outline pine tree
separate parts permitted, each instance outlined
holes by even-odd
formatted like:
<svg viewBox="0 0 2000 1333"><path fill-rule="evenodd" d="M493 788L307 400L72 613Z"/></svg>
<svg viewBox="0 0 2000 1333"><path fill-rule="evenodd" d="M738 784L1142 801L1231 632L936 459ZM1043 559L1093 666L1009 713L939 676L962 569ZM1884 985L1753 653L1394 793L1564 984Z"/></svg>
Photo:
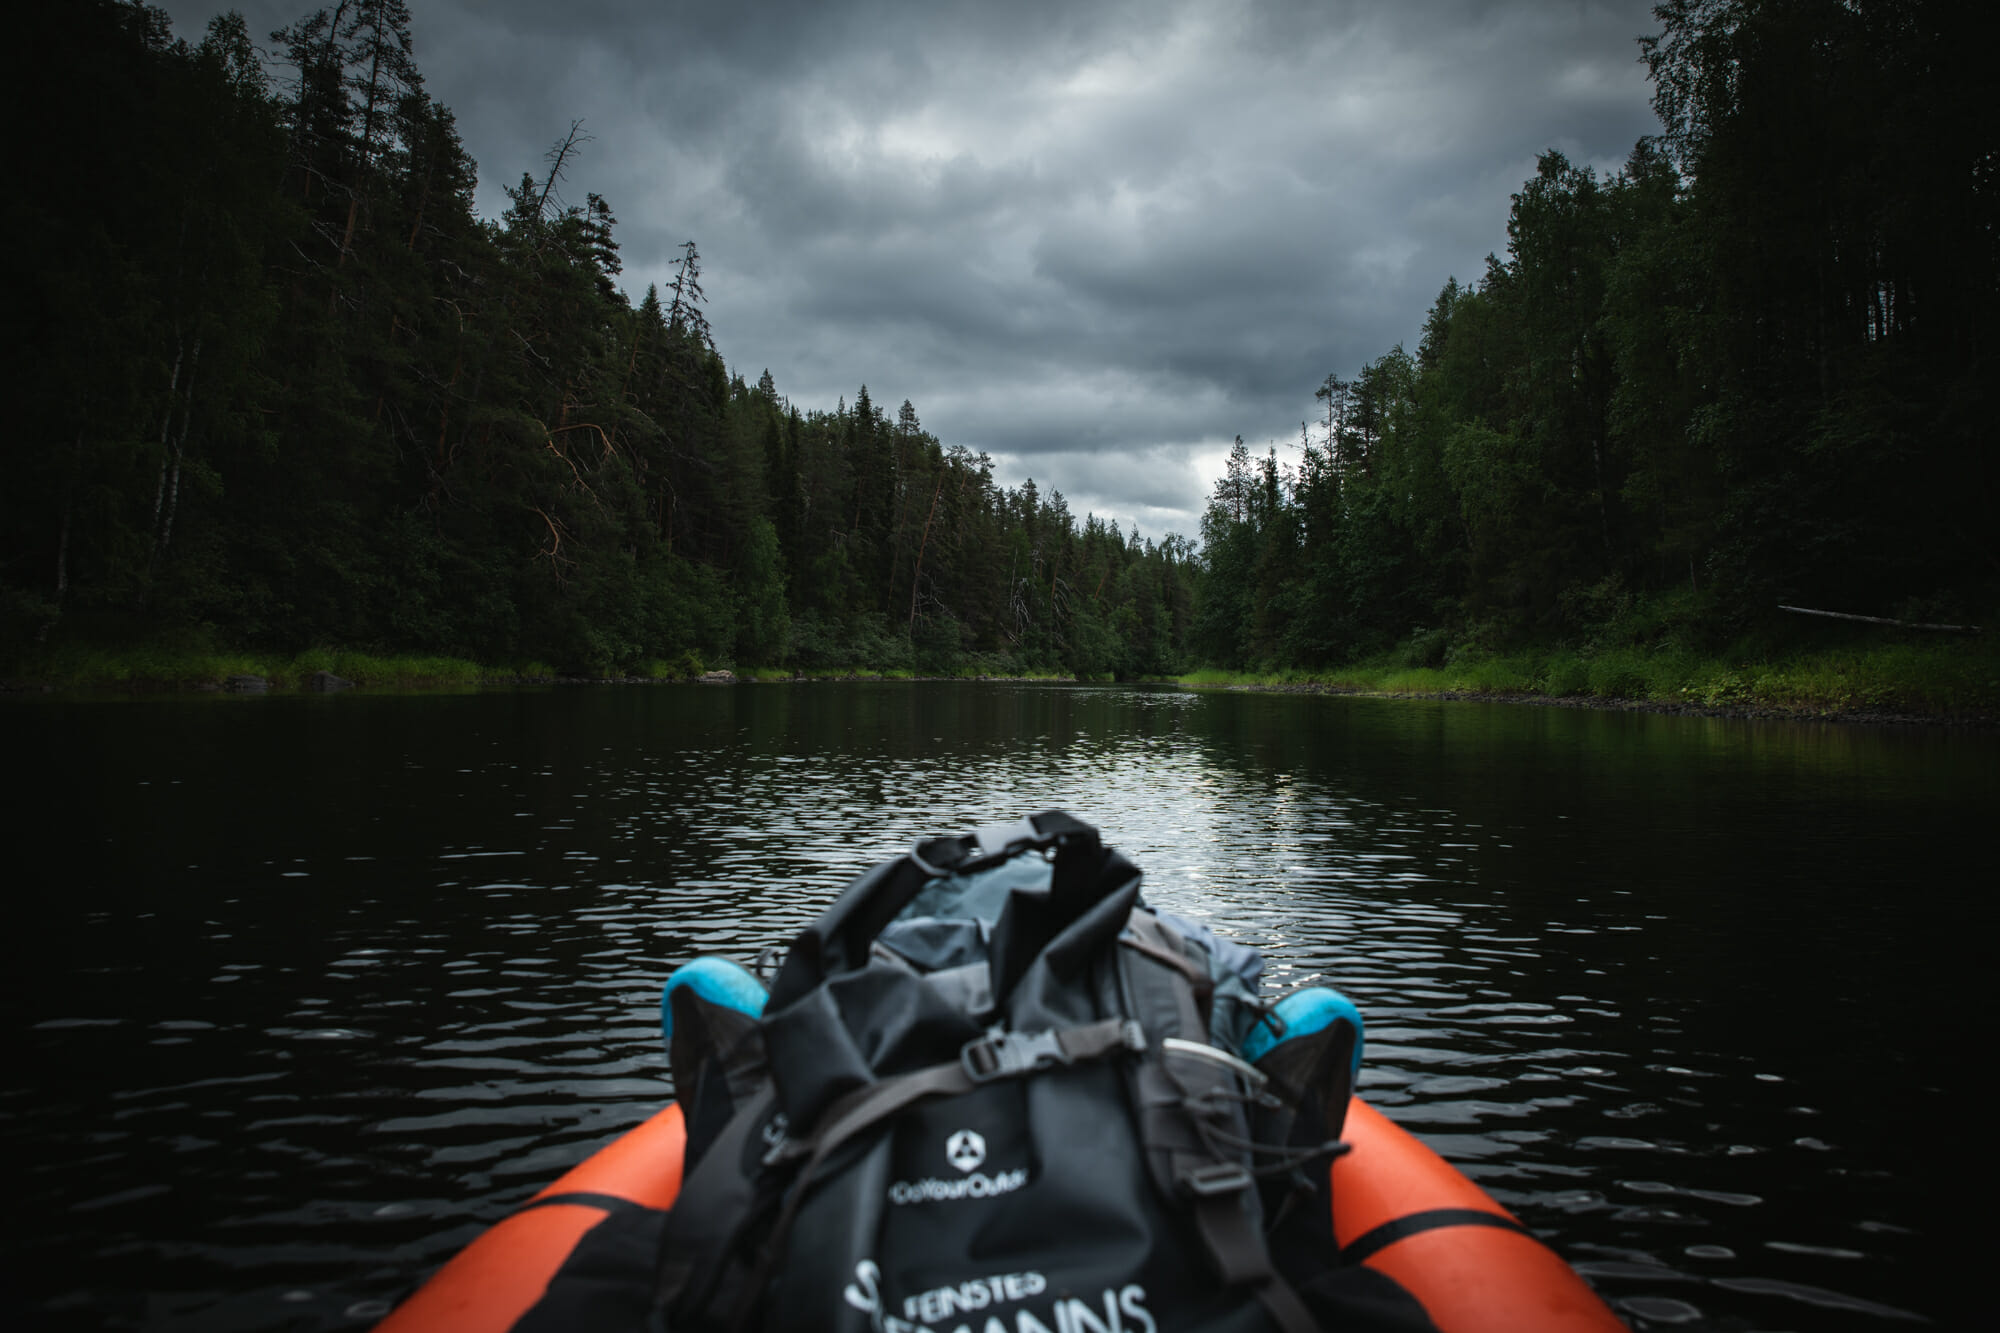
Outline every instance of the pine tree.
<svg viewBox="0 0 2000 1333"><path fill-rule="evenodd" d="M673 263L675 272L668 312L668 328L702 348L713 350L712 333L702 307L707 300L700 283L699 256L695 241L691 239L681 245L681 254Z"/></svg>

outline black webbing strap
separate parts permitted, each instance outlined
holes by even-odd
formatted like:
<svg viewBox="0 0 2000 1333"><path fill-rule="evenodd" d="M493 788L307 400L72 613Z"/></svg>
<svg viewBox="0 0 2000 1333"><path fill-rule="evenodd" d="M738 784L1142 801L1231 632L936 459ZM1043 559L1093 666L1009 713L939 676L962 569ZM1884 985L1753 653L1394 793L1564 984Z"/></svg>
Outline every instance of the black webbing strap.
<svg viewBox="0 0 2000 1333"><path fill-rule="evenodd" d="M859 1087L832 1103L806 1136L782 1140L764 1159L769 1166L809 1157L799 1183L809 1180L820 1163L845 1142L925 1097L959 1095L995 1079L1020 1076L1042 1069L1095 1060L1122 1050L1142 1051L1146 1038L1136 1023L1114 1018L1068 1029L1031 1033L995 1032L966 1044L957 1059Z"/></svg>
<svg viewBox="0 0 2000 1333"><path fill-rule="evenodd" d="M940 1064L859 1087L834 1102L823 1114L819 1124L803 1138L785 1138L764 1157L766 1165L781 1165L806 1156L807 1164L799 1178L800 1184L809 1179L828 1155L855 1136L924 1097L954 1095L971 1090L976 1084L959 1062Z"/></svg>
<svg viewBox="0 0 2000 1333"><path fill-rule="evenodd" d="M1319 1325L1296 1292L1275 1269L1264 1232L1261 1201L1251 1167L1225 1151L1229 1142L1247 1143L1239 1119L1233 1127L1217 1122L1228 1116L1238 1075L1218 1061L1196 1058L1163 1042L1135 1069L1133 1099L1151 1173L1160 1188L1186 1204L1220 1282L1252 1293L1284 1333L1317 1333ZM1183 950L1179 933L1149 914L1136 912L1119 940L1118 963L1127 1007L1144 1016L1166 1008L1176 1015L1170 1024L1184 1041L1206 1039L1207 1024L1196 997L1211 981Z"/></svg>
<svg viewBox="0 0 2000 1333"><path fill-rule="evenodd" d="M1194 1223L1225 1285L1247 1285L1284 1333L1318 1333L1320 1326L1297 1294L1273 1267L1259 1215L1251 1209L1256 1198L1253 1179L1246 1169L1234 1165L1233 1178L1224 1181L1221 1167L1187 1173L1183 1178L1183 1190L1192 1196ZM1193 1183L1206 1176L1210 1183L1205 1185Z"/></svg>

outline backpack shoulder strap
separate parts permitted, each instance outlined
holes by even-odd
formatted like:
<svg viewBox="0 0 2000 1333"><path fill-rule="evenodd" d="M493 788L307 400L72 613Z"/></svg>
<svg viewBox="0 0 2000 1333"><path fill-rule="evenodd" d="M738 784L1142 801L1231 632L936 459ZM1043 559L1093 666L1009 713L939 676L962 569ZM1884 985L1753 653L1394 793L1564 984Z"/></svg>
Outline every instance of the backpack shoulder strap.
<svg viewBox="0 0 2000 1333"><path fill-rule="evenodd" d="M1190 1215L1220 1281L1249 1288L1284 1333L1313 1333L1319 1326L1294 1289L1276 1270L1264 1235L1261 1200L1247 1157L1250 1144L1243 1081L1261 1090L1262 1074L1208 1043L1208 971L1181 934L1144 909L1133 910L1116 955L1120 989L1128 1011L1152 1039L1131 1073L1131 1096L1151 1178L1161 1196Z"/></svg>

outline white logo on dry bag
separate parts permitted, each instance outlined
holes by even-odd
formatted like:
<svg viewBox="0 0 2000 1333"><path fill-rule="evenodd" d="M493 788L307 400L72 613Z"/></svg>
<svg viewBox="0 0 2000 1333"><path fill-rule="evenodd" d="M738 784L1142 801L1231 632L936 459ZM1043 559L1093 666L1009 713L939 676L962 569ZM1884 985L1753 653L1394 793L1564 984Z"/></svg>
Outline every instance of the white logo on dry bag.
<svg viewBox="0 0 2000 1333"><path fill-rule="evenodd" d="M962 1172L971 1172L984 1162L986 1154L985 1141L981 1135L973 1131L962 1129L949 1136L946 1147L946 1155L951 1164Z"/></svg>
<svg viewBox="0 0 2000 1333"><path fill-rule="evenodd" d="M1028 1181L1028 1168L1024 1166L988 1174L978 1170L988 1159L988 1145L981 1133L968 1129L960 1129L949 1136L945 1145L945 1157L961 1175L950 1178L929 1177L891 1182L888 1189L888 1199L893 1205L904 1205L990 1198L1010 1193L1023 1187Z"/></svg>

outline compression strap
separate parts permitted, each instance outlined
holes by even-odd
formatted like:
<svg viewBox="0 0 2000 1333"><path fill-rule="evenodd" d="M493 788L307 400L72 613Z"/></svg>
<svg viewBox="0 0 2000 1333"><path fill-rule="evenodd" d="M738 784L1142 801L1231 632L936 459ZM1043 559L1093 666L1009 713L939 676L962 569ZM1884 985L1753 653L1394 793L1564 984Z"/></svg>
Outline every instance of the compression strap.
<svg viewBox="0 0 2000 1333"><path fill-rule="evenodd" d="M959 1095L992 1080L1027 1075L1043 1069L1092 1061L1123 1051L1144 1051L1146 1035L1136 1022L1112 1018L1072 1028L1033 1033L993 1033L967 1043L956 1059L862 1086L832 1103L805 1137L782 1139L763 1159L768 1166L810 1157L798 1184L808 1181L822 1161L843 1143L925 1097Z"/></svg>
<svg viewBox="0 0 2000 1333"><path fill-rule="evenodd" d="M1224 1284L1247 1286L1284 1333L1318 1333L1319 1325L1294 1289L1275 1270L1255 1207L1254 1177L1239 1163L1219 1161L1211 1165L1183 1170L1179 1184L1189 1201L1195 1225Z"/></svg>

